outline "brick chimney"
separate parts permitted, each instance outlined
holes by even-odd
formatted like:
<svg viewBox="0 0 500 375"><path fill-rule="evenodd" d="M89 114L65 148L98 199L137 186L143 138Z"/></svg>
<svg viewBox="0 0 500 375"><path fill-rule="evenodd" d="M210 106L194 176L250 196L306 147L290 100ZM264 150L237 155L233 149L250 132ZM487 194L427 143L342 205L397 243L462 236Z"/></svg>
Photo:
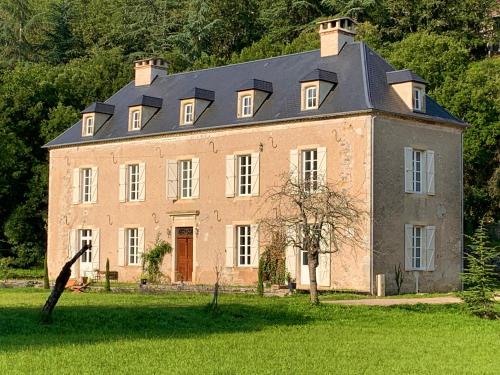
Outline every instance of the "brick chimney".
<svg viewBox="0 0 500 375"><path fill-rule="evenodd" d="M135 61L135 86L139 86L150 85L154 79L158 76L162 77L167 75L167 69L168 65L163 59L159 58L149 58L151 59L146 59Z"/></svg>
<svg viewBox="0 0 500 375"><path fill-rule="evenodd" d="M319 29L321 45L321 57L336 55L338 55L345 44L352 43L356 34L355 29L356 22L352 19L348 17L342 17L340 18L332 19L319 22Z"/></svg>

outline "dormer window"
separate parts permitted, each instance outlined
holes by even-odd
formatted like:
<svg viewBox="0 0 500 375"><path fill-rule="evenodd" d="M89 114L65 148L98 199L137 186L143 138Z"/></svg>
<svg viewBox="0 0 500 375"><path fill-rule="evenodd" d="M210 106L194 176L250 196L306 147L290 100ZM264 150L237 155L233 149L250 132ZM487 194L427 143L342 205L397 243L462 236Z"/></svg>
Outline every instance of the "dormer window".
<svg viewBox="0 0 500 375"><path fill-rule="evenodd" d="M181 125L192 125L194 122L195 104L195 100L193 99L189 99L185 100L182 100L181 103L180 124Z"/></svg>
<svg viewBox="0 0 500 375"><path fill-rule="evenodd" d="M186 103L185 102L183 112L184 110L184 124L191 124L193 123L194 113L194 107L193 103Z"/></svg>
<svg viewBox="0 0 500 375"><path fill-rule="evenodd" d="M317 104L318 100L317 99L317 86L309 86L305 88L305 109L309 110L310 109L317 109L318 105Z"/></svg>
<svg viewBox="0 0 500 375"><path fill-rule="evenodd" d="M419 111L423 110L422 109L422 89L420 88L414 88L413 91L413 109Z"/></svg>
<svg viewBox="0 0 500 375"><path fill-rule="evenodd" d="M337 85L338 81L336 73L320 69L314 69L300 80L301 94L301 111L319 109L322 104L330 93Z"/></svg>
<svg viewBox="0 0 500 375"><path fill-rule="evenodd" d="M94 116L92 115L87 115L84 119L84 123L83 136L93 136L94 132Z"/></svg>
<svg viewBox="0 0 500 375"><path fill-rule="evenodd" d="M141 111L139 110L134 110L132 111L131 112L131 120L130 118L131 124L130 129L133 130L140 130L141 128Z"/></svg>
<svg viewBox="0 0 500 375"><path fill-rule="evenodd" d="M253 100L252 95L245 95L241 97L241 113L242 117L251 117L253 114Z"/></svg>

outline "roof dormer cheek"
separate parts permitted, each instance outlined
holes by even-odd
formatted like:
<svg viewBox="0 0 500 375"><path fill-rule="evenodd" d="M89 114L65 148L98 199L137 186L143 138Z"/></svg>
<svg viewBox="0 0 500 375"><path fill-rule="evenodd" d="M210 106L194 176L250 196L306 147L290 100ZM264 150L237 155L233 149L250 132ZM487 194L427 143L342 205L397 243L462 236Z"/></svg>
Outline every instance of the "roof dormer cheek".
<svg viewBox="0 0 500 375"><path fill-rule="evenodd" d="M114 105L99 102L95 102L82 111L82 133L81 133L83 137L90 137L94 136L107 121L111 118L114 113Z"/></svg>
<svg viewBox="0 0 500 375"><path fill-rule="evenodd" d="M237 89L237 118L252 118L259 110L267 99L269 98L273 91L273 86L271 82L255 79L251 79Z"/></svg>
<svg viewBox="0 0 500 375"><path fill-rule="evenodd" d="M387 82L392 88L410 111L426 113L426 84L425 80L416 74L409 70L401 70L397 71L386 72Z"/></svg>
<svg viewBox="0 0 500 375"><path fill-rule="evenodd" d="M301 111L319 109L328 95L338 84L337 73L327 71L320 69L315 69L300 80L301 98Z"/></svg>
<svg viewBox="0 0 500 375"><path fill-rule="evenodd" d="M141 95L134 101L129 105L128 124L128 130L132 132L142 130L150 120L154 117L156 113L160 111L163 103L163 99L151 96Z"/></svg>
<svg viewBox="0 0 500 375"><path fill-rule="evenodd" d="M179 124L182 126L195 124L196 122L212 103L215 99L215 92L211 90L207 90L195 87L179 99Z"/></svg>

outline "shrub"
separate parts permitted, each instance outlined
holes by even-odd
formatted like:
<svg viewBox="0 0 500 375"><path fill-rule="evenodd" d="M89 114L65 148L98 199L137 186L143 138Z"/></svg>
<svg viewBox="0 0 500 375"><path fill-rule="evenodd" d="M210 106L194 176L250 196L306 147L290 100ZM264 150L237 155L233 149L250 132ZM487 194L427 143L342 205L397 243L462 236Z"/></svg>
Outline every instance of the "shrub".
<svg viewBox="0 0 500 375"><path fill-rule="evenodd" d="M467 265L467 270L461 275L465 284L465 289L462 298L470 311L475 315L482 317L493 318L497 316L495 309L494 291L496 284L495 260L499 254L499 248L490 246L487 232L484 226L483 219L480 224L474 235L470 237L471 243L471 251L466 255Z"/></svg>
<svg viewBox="0 0 500 375"><path fill-rule="evenodd" d="M104 289L106 292L110 292L111 291L110 284L110 273L109 258L106 259L105 278L105 282Z"/></svg>
<svg viewBox="0 0 500 375"><path fill-rule="evenodd" d="M143 254L143 269L147 277L149 282L154 283L158 283L163 275L160 270L161 265L163 261L164 257L167 253L171 253L172 249L171 245L160 238L160 234L159 232L154 244L147 252Z"/></svg>
<svg viewBox="0 0 500 375"><path fill-rule="evenodd" d="M268 281L274 284L284 284L286 276L285 256L286 242L286 236L282 233L277 233L273 235L271 243L266 248L261 257L263 264L262 266L263 270L263 281Z"/></svg>
<svg viewBox="0 0 500 375"><path fill-rule="evenodd" d="M262 256L259 260L258 275L257 295L263 296L264 294L264 270L265 260Z"/></svg>

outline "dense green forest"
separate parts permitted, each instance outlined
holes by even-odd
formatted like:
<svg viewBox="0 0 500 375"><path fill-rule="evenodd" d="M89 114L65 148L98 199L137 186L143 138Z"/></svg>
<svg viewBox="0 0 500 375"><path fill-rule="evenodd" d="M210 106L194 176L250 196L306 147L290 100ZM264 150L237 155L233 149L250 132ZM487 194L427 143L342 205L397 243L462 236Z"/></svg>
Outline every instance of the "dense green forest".
<svg viewBox="0 0 500 375"><path fill-rule="evenodd" d="M484 215L495 221L499 220L500 188L499 147L500 121L500 57L488 57L487 43L498 42L498 23L493 16L498 9L498 0L149 0L0 0L0 202L0 257L18 267L40 266L45 251L48 177L47 151L40 147L78 120L80 111L93 101L104 100L133 78L133 60L157 55L169 62L169 72L176 72L245 61L319 48L316 21L340 14L350 16L359 22L357 37L390 61L397 68L410 68L427 80L429 94L455 115L472 124L465 133L464 146L465 222L470 233Z"/></svg>

